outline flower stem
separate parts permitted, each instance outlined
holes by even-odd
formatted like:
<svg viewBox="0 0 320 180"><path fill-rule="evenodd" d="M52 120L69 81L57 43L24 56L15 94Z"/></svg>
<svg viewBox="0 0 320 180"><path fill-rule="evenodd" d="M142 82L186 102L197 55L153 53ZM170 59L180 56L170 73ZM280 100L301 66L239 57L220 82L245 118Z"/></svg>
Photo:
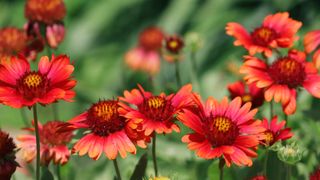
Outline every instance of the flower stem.
<svg viewBox="0 0 320 180"><path fill-rule="evenodd" d="M181 87L181 81L179 69L179 61L177 60L175 60L175 69L176 79L178 87L178 88Z"/></svg>
<svg viewBox="0 0 320 180"><path fill-rule="evenodd" d="M266 177L267 177L267 167L268 161L269 151L267 148L265 151L265 157L263 167L263 172Z"/></svg>
<svg viewBox="0 0 320 180"><path fill-rule="evenodd" d="M196 53L192 51L190 57L191 55L191 61L193 69L196 75L197 73L197 68L196 57Z"/></svg>
<svg viewBox="0 0 320 180"><path fill-rule="evenodd" d="M288 164L286 164L286 169L287 171L286 176L286 180L290 180L291 178L291 166Z"/></svg>
<svg viewBox="0 0 320 180"><path fill-rule="evenodd" d="M274 114L273 111L274 111L273 108L273 101L271 101L270 104L270 121L271 121L274 115L272 114Z"/></svg>
<svg viewBox="0 0 320 180"><path fill-rule="evenodd" d="M222 180L223 180L223 171L224 173L223 169L225 164L225 161L222 157L219 161L219 171L220 169L219 173L220 171L219 175L220 173L219 179Z"/></svg>
<svg viewBox="0 0 320 180"><path fill-rule="evenodd" d="M56 171L57 179L60 180L61 180L61 174L60 167L59 163L56 167Z"/></svg>
<svg viewBox="0 0 320 180"><path fill-rule="evenodd" d="M117 176L117 180L121 180L121 176L117 161L115 158L113 161L113 163Z"/></svg>
<svg viewBox="0 0 320 180"><path fill-rule="evenodd" d="M54 104L56 103L52 104L52 107L54 120L59 120L58 108L58 104Z"/></svg>
<svg viewBox="0 0 320 180"><path fill-rule="evenodd" d="M287 114L284 114L284 118L286 122L285 126L287 127L288 125L288 121L289 119Z"/></svg>
<svg viewBox="0 0 320 180"><path fill-rule="evenodd" d="M152 145L152 155L154 167L155 177L159 176L158 175L158 170L156 156L156 135L155 133L153 138Z"/></svg>
<svg viewBox="0 0 320 180"><path fill-rule="evenodd" d="M34 121L36 140L36 153L37 151L36 156L36 180L39 180L40 178L40 139L38 125L37 107L37 106L38 105L34 104L33 109L33 113Z"/></svg>

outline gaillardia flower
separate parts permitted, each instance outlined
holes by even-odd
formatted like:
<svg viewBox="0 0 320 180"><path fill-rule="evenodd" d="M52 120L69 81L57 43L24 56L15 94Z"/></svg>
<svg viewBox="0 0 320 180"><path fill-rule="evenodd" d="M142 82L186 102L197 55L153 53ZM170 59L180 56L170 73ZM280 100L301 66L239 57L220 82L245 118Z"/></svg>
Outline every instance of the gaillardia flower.
<svg viewBox="0 0 320 180"><path fill-rule="evenodd" d="M63 0L27 0L25 6L25 17L29 20L33 22L40 22L46 24L53 24L53 23L62 21L66 14L66 8L64 3Z"/></svg>
<svg viewBox="0 0 320 180"><path fill-rule="evenodd" d="M48 121L45 125L38 124L39 129L40 141L40 150L41 164L48 166L52 160L54 164L58 164L65 165L68 161L70 156L70 152L67 146L70 142L73 135L72 132L59 132L60 127L66 123L59 121ZM19 148L21 147L22 157L26 162L30 163L36 156L36 139L35 135L25 135L21 135L16 138L20 141ZM29 128L27 131L34 132L34 128Z"/></svg>
<svg viewBox="0 0 320 180"><path fill-rule="evenodd" d="M267 119L263 119L262 124L265 129L266 127L266 131L264 132L265 136L265 140L264 138L260 143L266 146L272 146L275 142L280 141L282 141L291 138L293 135L292 131L291 133L291 128L284 128L286 123L284 120L279 123L277 123L278 117L276 116L274 116L269 124Z"/></svg>
<svg viewBox="0 0 320 180"><path fill-rule="evenodd" d="M223 157L228 167L233 163L239 166L251 166L252 162L251 157L256 157L257 155L256 150L260 140L264 138L262 133L266 130L261 126L261 121L253 119L258 109L249 110L251 109L251 102L247 103L242 106L241 98L237 97L229 103L226 96L220 103L218 101L211 97L203 104L199 98L199 96L194 96L194 99L198 107L198 111L191 111L186 109L182 112L179 113L178 118L182 123L193 130L194 132L187 135L183 136L182 141L188 144L188 148L191 150L195 150L198 156L207 159L211 159Z"/></svg>
<svg viewBox="0 0 320 180"><path fill-rule="evenodd" d="M250 56L245 56L245 61L243 65L240 69L240 73L246 74L244 78L249 84L256 83L258 88L265 88L265 100L270 102L273 98L275 102L281 102L283 106L284 112L288 115L293 114L296 109L296 88L303 87L310 93L315 97L320 98L320 77L317 72L317 70L312 63L306 61L306 57L305 53L298 51L293 49L289 51L288 55L284 57L280 57L274 61L271 65L267 65L264 61L256 57Z"/></svg>
<svg viewBox="0 0 320 180"><path fill-rule="evenodd" d="M165 39L164 46L164 50L163 55L165 60L172 63L173 62L183 59L182 58L181 52L184 46L184 42L182 38L177 35L170 35L172 36L167 36Z"/></svg>
<svg viewBox="0 0 320 180"><path fill-rule="evenodd" d="M56 57L52 55L51 62L47 56L42 57L38 65L38 71L33 71L30 69L30 65L24 57L18 57L4 58L1 60L0 71L0 100L6 105L16 108L20 108L24 106L32 106L37 103L44 105L52 103L61 100L71 101L75 94L75 93L72 89L76 84L76 80L71 80L71 75L75 67L70 62L69 56L61 55Z"/></svg>
<svg viewBox="0 0 320 180"><path fill-rule="evenodd" d="M0 29L0 57L3 56L10 56L18 53L22 51L26 48L28 38L26 32L22 30L15 28L11 27L8 27Z"/></svg>
<svg viewBox="0 0 320 180"><path fill-rule="evenodd" d="M19 166L17 162L15 161L16 157L15 155L16 151L16 146L13 141L13 139L9 137L9 135L1 130L0 131L0 179L3 180L10 180L12 175L16 170L16 167Z"/></svg>
<svg viewBox="0 0 320 180"><path fill-rule="evenodd" d="M302 25L302 23L293 19L289 18L289 13L285 12L282 13L278 13L271 15L266 16L261 26L256 28L253 32L249 33L247 31L243 26L237 23L233 22L227 24L226 29L227 34L236 38L234 45L238 46L242 46L248 50L250 55L254 55L256 53L264 53L269 58L272 54L272 49L280 47L283 48L288 48L293 45L294 41L299 38L295 35L299 29Z"/></svg>
<svg viewBox="0 0 320 180"><path fill-rule="evenodd" d="M177 124L175 124L175 118L174 116L184 108L188 107L193 104L191 96L192 86L189 84L182 87L176 94L172 94L167 96L163 93L157 96L153 95L149 92L147 92L139 85L139 89L134 89L131 91L124 91L124 96L119 99L136 107L129 106L122 104L122 110L127 118L131 120L136 121L142 120L143 128L145 131L145 135L150 135L154 132L160 134L164 133L167 134L173 132L171 131L181 132Z"/></svg>
<svg viewBox="0 0 320 180"><path fill-rule="evenodd" d="M135 144L137 144L141 147L145 148L146 146L145 142L150 141L149 137L144 136L143 132L140 124L141 120L129 120L124 117L120 114L119 107L120 103L116 100L103 100L94 104L85 112L68 121L69 124L61 129L72 130L84 128L90 131L82 137L74 146L72 150L73 153L77 153L81 156L88 154L91 159L98 160L103 152L109 159L116 159L119 151L121 157L124 158L127 156L127 152L134 154L136 153L136 149Z"/></svg>
<svg viewBox="0 0 320 180"><path fill-rule="evenodd" d="M149 27L140 33L138 46L130 50L126 53L124 58L127 65L132 69L138 71L143 71L153 75L159 72L160 68L160 57L159 53L161 46L162 48L162 43L164 36L164 34L160 28L154 27Z"/></svg>
<svg viewBox="0 0 320 180"><path fill-rule="evenodd" d="M310 32L309 32L305 35L304 40L304 44L305 52L309 54L310 53L315 50L315 49L319 47L320 43L320 30L315 30ZM320 66L320 49L318 49L313 55L313 62L318 69Z"/></svg>
<svg viewBox="0 0 320 180"><path fill-rule="evenodd" d="M228 85L228 89L230 94L230 98L233 99L237 97L237 96L241 97L242 101L242 104L244 104L248 102L250 102L252 103L252 107L250 108L256 108L262 105L264 101L264 93L263 89L257 87L255 83L254 83L247 85L242 81L238 81Z"/></svg>

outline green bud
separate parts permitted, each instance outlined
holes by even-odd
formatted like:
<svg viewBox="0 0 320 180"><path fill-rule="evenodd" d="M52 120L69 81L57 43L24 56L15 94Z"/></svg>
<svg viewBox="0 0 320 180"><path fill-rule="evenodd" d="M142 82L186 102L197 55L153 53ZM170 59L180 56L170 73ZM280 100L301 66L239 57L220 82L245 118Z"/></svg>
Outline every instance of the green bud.
<svg viewBox="0 0 320 180"><path fill-rule="evenodd" d="M293 142L285 146L280 147L277 153L279 159L284 162L293 165L297 163L297 162L301 160L303 155L303 151L301 147L298 146L296 142Z"/></svg>
<svg viewBox="0 0 320 180"><path fill-rule="evenodd" d="M199 50L199 49L203 47L204 41L203 43L203 38L198 33L194 32L190 32L186 34L185 37L186 46L190 51L195 52Z"/></svg>

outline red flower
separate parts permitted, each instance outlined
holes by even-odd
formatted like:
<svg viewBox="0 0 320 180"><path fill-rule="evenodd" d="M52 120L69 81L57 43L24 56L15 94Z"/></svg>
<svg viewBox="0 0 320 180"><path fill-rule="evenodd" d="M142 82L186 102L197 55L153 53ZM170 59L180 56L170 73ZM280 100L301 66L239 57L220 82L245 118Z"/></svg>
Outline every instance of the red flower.
<svg viewBox="0 0 320 180"><path fill-rule="evenodd" d="M164 35L160 28L154 27L149 27L144 30L139 36L139 41L138 46L128 51L125 55L125 61L128 66L132 69L136 71L139 70L144 71L152 75L153 75L159 72L160 68L160 60L159 49L161 48Z"/></svg>
<svg viewBox="0 0 320 180"><path fill-rule="evenodd" d="M184 47L184 43L182 38L176 35L174 35L166 37L165 42L165 44L166 50L172 53L179 53L182 49Z"/></svg>
<svg viewBox="0 0 320 180"><path fill-rule="evenodd" d="M41 57L38 67L38 71L33 71L30 69L30 65L25 58L12 57L9 59L2 59L0 67L0 101L9 106L16 108L20 108L24 106L32 106L37 103L44 105L49 104L61 99L69 101L75 96L75 92L71 89L76 85L76 80L71 80L70 76L75 68L71 65L68 57L64 55L61 55L57 57L52 56L51 62L47 56Z"/></svg>
<svg viewBox="0 0 320 180"><path fill-rule="evenodd" d="M247 103L241 106L241 98L237 97L229 103L227 98L225 97L220 103L210 96L204 105L196 95L194 99L199 108L198 111L185 110L179 113L178 118L182 123L193 130L194 132L187 135L183 136L182 141L188 144L188 148L191 150L195 150L198 156L207 159L211 159L218 158L223 156L228 167L233 163L239 166L245 165L250 166L252 165L251 157L256 157L257 155L256 150L260 140L263 136L262 133L266 130L261 125L261 121L253 119L258 109L250 110L252 103Z"/></svg>
<svg viewBox="0 0 320 180"><path fill-rule="evenodd" d="M261 141L262 144L266 146L271 146L276 142L280 140L282 141L291 138L293 135L292 131L291 133L291 128L284 128L286 123L284 120L279 123L277 123L278 118L277 117L275 115L269 124L267 119L264 119L262 122L263 127L267 129L266 130L264 133L265 135L265 139Z"/></svg>
<svg viewBox="0 0 320 180"><path fill-rule="evenodd" d="M99 158L103 152L110 159L116 159L119 151L122 158L126 158L127 152L134 154L136 153L136 148L134 144L137 144L141 147L145 148L146 146L145 142L150 141L148 137L144 136L140 124L141 120L134 120L136 121L128 120L123 117L119 110L119 102L115 100L103 100L96 103L91 106L90 109L67 122L70 124L64 128L73 130L82 128L90 130L90 132L80 139L74 146L72 150L73 154L74 153L78 152L79 156L82 156L88 153L89 157L95 160L99 159Z"/></svg>
<svg viewBox="0 0 320 180"><path fill-rule="evenodd" d="M251 178L251 180L268 180L266 176L262 175L258 175L256 176Z"/></svg>
<svg viewBox="0 0 320 180"><path fill-rule="evenodd" d="M278 13L271 15L266 16L261 26L257 28L249 34L245 28L241 25L237 23L232 22L227 24L226 29L227 34L236 38L234 45L239 46L241 45L249 51L250 55L254 55L255 53L259 53L263 52L269 58L272 54L272 49L280 47L285 48L291 47L295 40L299 39L295 35L296 33L302 25L302 23L293 19L289 18L289 13L285 12L283 13Z"/></svg>
<svg viewBox="0 0 320 180"><path fill-rule="evenodd" d="M46 29L46 37L48 45L52 48L57 48L59 44L63 41L65 33L65 29L63 24L52 24L54 25L47 26Z"/></svg>
<svg viewBox="0 0 320 180"><path fill-rule="evenodd" d="M267 65L264 61L258 58L251 56L245 56L245 61L243 65L240 69L240 73L246 74L245 79L249 84L256 82L258 88L265 88L265 100L270 102L273 98L275 102L281 102L283 106L284 111L287 115L295 113L296 107L296 88L303 86L306 90L314 96L320 99L320 77L317 73L317 70L312 63L306 61L306 55L302 52L295 50L289 50L288 56L279 58L274 61L271 65Z"/></svg>
<svg viewBox="0 0 320 180"><path fill-rule="evenodd" d="M3 56L9 56L17 54L22 51L27 47L28 38L26 32L22 30L12 27L8 27L0 29L0 57Z"/></svg>
<svg viewBox="0 0 320 180"><path fill-rule="evenodd" d="M139 89L133 89L131 92L127 91L124 92L124 97L120 97L120 100L124 101L130 104L136 106L133 108L126 105L122 104L122 110L126 118L136 121L142 120L143 128L147 136L153 133L154 131L159 134L163 133L167 134L172 132L173 130L180 133L180 129L176 123L175 125L175 120L174 116L184 108L189 106L192 104L192 100L190 97L192 89L191 83L182 87L176 94L172 94L167 97L163 92L158 96L152 95L152 93L144 91L144 89L139 85Z"/></svg>
<svg viewBox="0 0 320 180"><path fill-rule="evenodd" d="M45 24L50 24L61 21L65 17L66 13L66 9L63 0L27 0L26 4L25 5L25 17L31 21L41 22Z"/></svg>
<svg viewBox="0 0 320 180"><path fill-rule="evenodd" d="M304 38L304 45L305 51L306 53L310 53L316 49L320 44L320 30L315 30L306 34ZM320 49L318 49L313 55L313 63L315 64L316 68L319 68L320 66Z"/></svg>
<svg viewBox="0 0 320 180"><path fill-rule="evenodd" d="M262 105L264 101L264 93L263 89L257 87L255 83L254 83L247 85L243 82L242 81L238 81L228 85L228 89L230 94L230 98L233 99L237 97L237 96L241 97L242 101L242 105L248 102L250 102L252 103L252 107L250 108L256 108Z"/></svg>
<svg viewBox="0 0 320 180"><path fill-rule="evenodd" d="M320 180L320 168L318 168L311 174L310 175L310 180Z"/></svg>
<svg viewBox="0 0 320 180"><path fill-rule="evenodd" d="M59 164L63 165L67 163L69 159L70 155L70 151L68 149L67 144L70 143L72 136L73 136L71 132L58 132L59 128L66 123L59 121L50 121L43 125L39 124L40 146L40 155L42 164L48 166L52 160L54 164ZM35 158L36 154L36 137L33 135L21 135L17 138L19 142L20 140L19 148L21 148L23 159L29 163ZM30 128L29 131L34 132L34 128Z"/></svg>
<svg viewBox="0 0 320 180"><path fill-rule="evenodd" d="M0 179L3 180L10 180L12 175L15 171L17 166L19 166L17 162L15 161L16 155L15 157L16 146L14 143L12 138L10 138L8 134L0 130Z"/></svg>

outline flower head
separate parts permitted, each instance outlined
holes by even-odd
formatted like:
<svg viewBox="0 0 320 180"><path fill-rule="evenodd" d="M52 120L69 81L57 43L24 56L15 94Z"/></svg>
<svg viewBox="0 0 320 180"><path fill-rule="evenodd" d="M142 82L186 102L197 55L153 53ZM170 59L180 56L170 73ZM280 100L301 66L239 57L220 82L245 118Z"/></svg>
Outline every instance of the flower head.
<svg viewBox="0 0 320 180"><path fill-rule="evenodd" d="M251 180L268 180L266 176L262 175L259 175L252 177Z"/></svg>
<svg viewBox="0 0 320 180"><path fill-rule="evenodd" d="M310 173L310 178L308 179L313 180L320 180L320 167L319 167L316 169L315 170L311 175Z"/></svg>
<svg viewBox="0 0 320 180"><path fill-rule="evenodd" d="M66 8L64 3L63 0L27 0L26 4L25 5L25 17L31 21L41 22L42 23L46 24L50 24L61 21L65 17L66 13Z"/></svg>
<svg viewBox="0 0 320 180"><path fill-rule="evenodd" d="M26 32L23 30L18 29L13 27L8 27L0 29L0 57L3 56L8 56L15 55L19 53L24 50L27 46L28 37L27 36Z"/></svg>
<svg viewBox="0 0 320 180"><path fill-rule="evenodd" d="M257 87L255 83L250 84L248 85L241 81L238 81L228 85L228 89L230 94L230 98L233 99L238 96L241 97L242 101L242 104L244 104L248 102L250 102L252 103L252 107L250 108L255 108L260 106L263 104L264 100L264 93L263 89Z"/></svg>
<svg viewBox="0 0 320 180"><path fill-rule="evenodd" d="M251 56L245 56L245 61L243 65L240 69L240 73L246 74L244 78L249 84L256 83L257 87L261 88L265 88L264 96L266 101L270 102L273 98L275 102L281 102L285 113L288 115L294 113L296 109L296 88L300 87L304 87L309 93L318 98L320 98L320 77L317 73L317 70L312 63L306 61L306 57L305 53L292 49L294 50L290 50L287 56L276 59L271 65L267 65L264 61L258 58Z"/></svg>
<svg viewBox="0 0 320 180"><path fill-rule="evenodd" d="M160 58L159 51L162 46L162 41L164 37L164 34L160 28L156 27L148 27L141 32L139 36L139 41L137 47L134 48L130 50L125 54L124 58L127 65L133 70L138 71L142 71L146 72L151 75L153 75L159 72L160 68Z"/></svg>
<svg viewBox="0 0 320 180"><path fill-rule="evenodd" d="M124 92L124 96L119 99L136 107L132 107L122 104L122 110L124 113L126 118L130 119L134 121L142 120L143 129L145 130L145 135L150 135L154 132L159 134L163 133L167 134L173 132L171 131L181 132L177 124L175 124L175 118L174 116L184 108L189 106L192 104L191 95L192 86L190 84L182 87L176 94L172 94L167 96L163 93L157 96L149 92L146 92L139 84L139 89L133 89L131 92L127 91Z"/></svg>
<svg viewBox="0 0 320 180"><path fill-rule="evenodd" d="M59 44L63 41L65 34L65 29L63 24L54 24L46 27L46 37L48 45L53 48L57 48Z"/></svg>
<svg viewBox="0 0 320 180"><path fill-rule="evenodd" d="M72 132L59 132L60 127L66 123L59 121L49 121L43 125L39 124L40 146L40 155L42 164L48 166L52 160L54 164L58 164L65 165L68 161L70 156L70 152L67 146L70 142L73 135ZM36 137L33 135L26 134L28 135L21 135L17 138L19 142L20 140L19 148L21 148L22 156L25 161L29 163L35 158L36 154ZM34 132L34 128L28 129L28 131Z"/></svg>
<svg viewBox="0 0 320 180"><path fill-rule="evenodd" d="M120 103L116 100L102 100L92 105L86 112L85 112L68 121L69 124L64 129L70 129L74 130L83 128L89 130L89 133L85 134L74 146L72 150L73 153L77 153L82 156L88 153L89 157L96 160L104 153L109 159L115 159L119 152L121 157L124 158L127 156L127 152L134 154L136 153L135 143L141 147L145 148L146 144L145 143L150 141L149 137L144 136L140 123L141 120L129 120L124 117L119 109L119 105Z"/></svg>
<svg viewBox="0 0 320 180"><path fill-rule="evenodd" d="M262 140L261 143L266 146L271 146L278 141L282 141L291 138L293 135L290 128L284 128L286 123L284 120L279 123L277 123L278 117L276 116L275 115L269 124L267 119L264 119L262 122L263 127L267 129L266 130L264 133L265 135L265 139Z"/></svg>
<svg viewBox="0 0 320 180"><path fill-rule="evenodd" d="M313 30L315 31L311 31L306 34L303 41L306 54L307 53L309 53L315 50L320 44L320 30Z"/></svg>
<svg viewBox="0 0 320 180"><path fill-rule="evenodd" d="M204 44L204 42L203 37L199 34L195 32L190 32L185 35L186 46L191 52L195 52L202 48Z"/></svg>
<svg viewBox="0 0 320 180"><path fill-rule="evenodd" d="M304 152L300 146L294 141L284 146L283 146L278 150L277 155L280 160L286 163L293 165L300 161L302 158Z"/></svg>
<svg viewBox="0 0 320 180"><path fill-rule="evenodd" d="M249 33L247 31L243 26L237 23L232 22L227 24L226 29L227 34L236 38L234 45L238 46L242 46L248 50L250 55L254 55L256 53L264 53L269 58L272 54L272 49L280 47L285 48L291 47L295 40L299 39L295 35L296 33L302 25L302 23L298 21L291 19L288 12L284 12L282 13L278 13L271 15L266 16L261 26L256 28L253 32Z"/></svg>
<svg viewBox="0 0 320 180"><path fill-rule="evenodd" d="M182 141L188 144L188 148L191 150L195 150L198 156L207 159L211 159L223 157L228 167L233 163L239 166L251 166L252 162L251 158L257 156L256 150L260 140L263 136L262 133L266 130L261 125L261 121L253 119L258 109L249 110L251 109L251 103L247 103L242 106L241 98L237 97L229 103L226 97L220 102L211 97L203 104L199 98L199 96L195 96L194 99L199 107L198 111L185 110L178 115L178 119L185 125L193 130L194 132L187 135L183 136Z"/></svg>
<svg viewBox="0 0 320 180"><path fill-rule="evenodd" d="M170 52L170 53L174 53L176 54L180 52L184 46L184 42L182 38L176 35L174 35L166 37L165 42L165 46L166 50Z"/></svg>
<svg viewBox="0 0 320 180"><path fill-rule="evenodd" d="M17 166L19 166L17 162L15 160L16 156L15 155L16 150L16 146L12 138L10 138L8 134L0 130L0 175L1 179L8 180L10 179L12 175L15 171Z"/></svg>
<svg viewBox="0 0 320 180"><path fill-rule="evenodd" d="M41 57L38 67L38 71L32 71L30 68L30 64L22 57L12 57L8 59L2 59L0 67L0 100L6 105L16 108L20 108L24 106L32 106L37 103L44 105L52 103L62 99L63 100L70 101L75 96L75 92L71 89L76 85L76 81L71 79L70 77L74 69L73 65L71 65L68 57L64 55L61 55L56 57L52 55L51 62L47 56Z"/></svg>

